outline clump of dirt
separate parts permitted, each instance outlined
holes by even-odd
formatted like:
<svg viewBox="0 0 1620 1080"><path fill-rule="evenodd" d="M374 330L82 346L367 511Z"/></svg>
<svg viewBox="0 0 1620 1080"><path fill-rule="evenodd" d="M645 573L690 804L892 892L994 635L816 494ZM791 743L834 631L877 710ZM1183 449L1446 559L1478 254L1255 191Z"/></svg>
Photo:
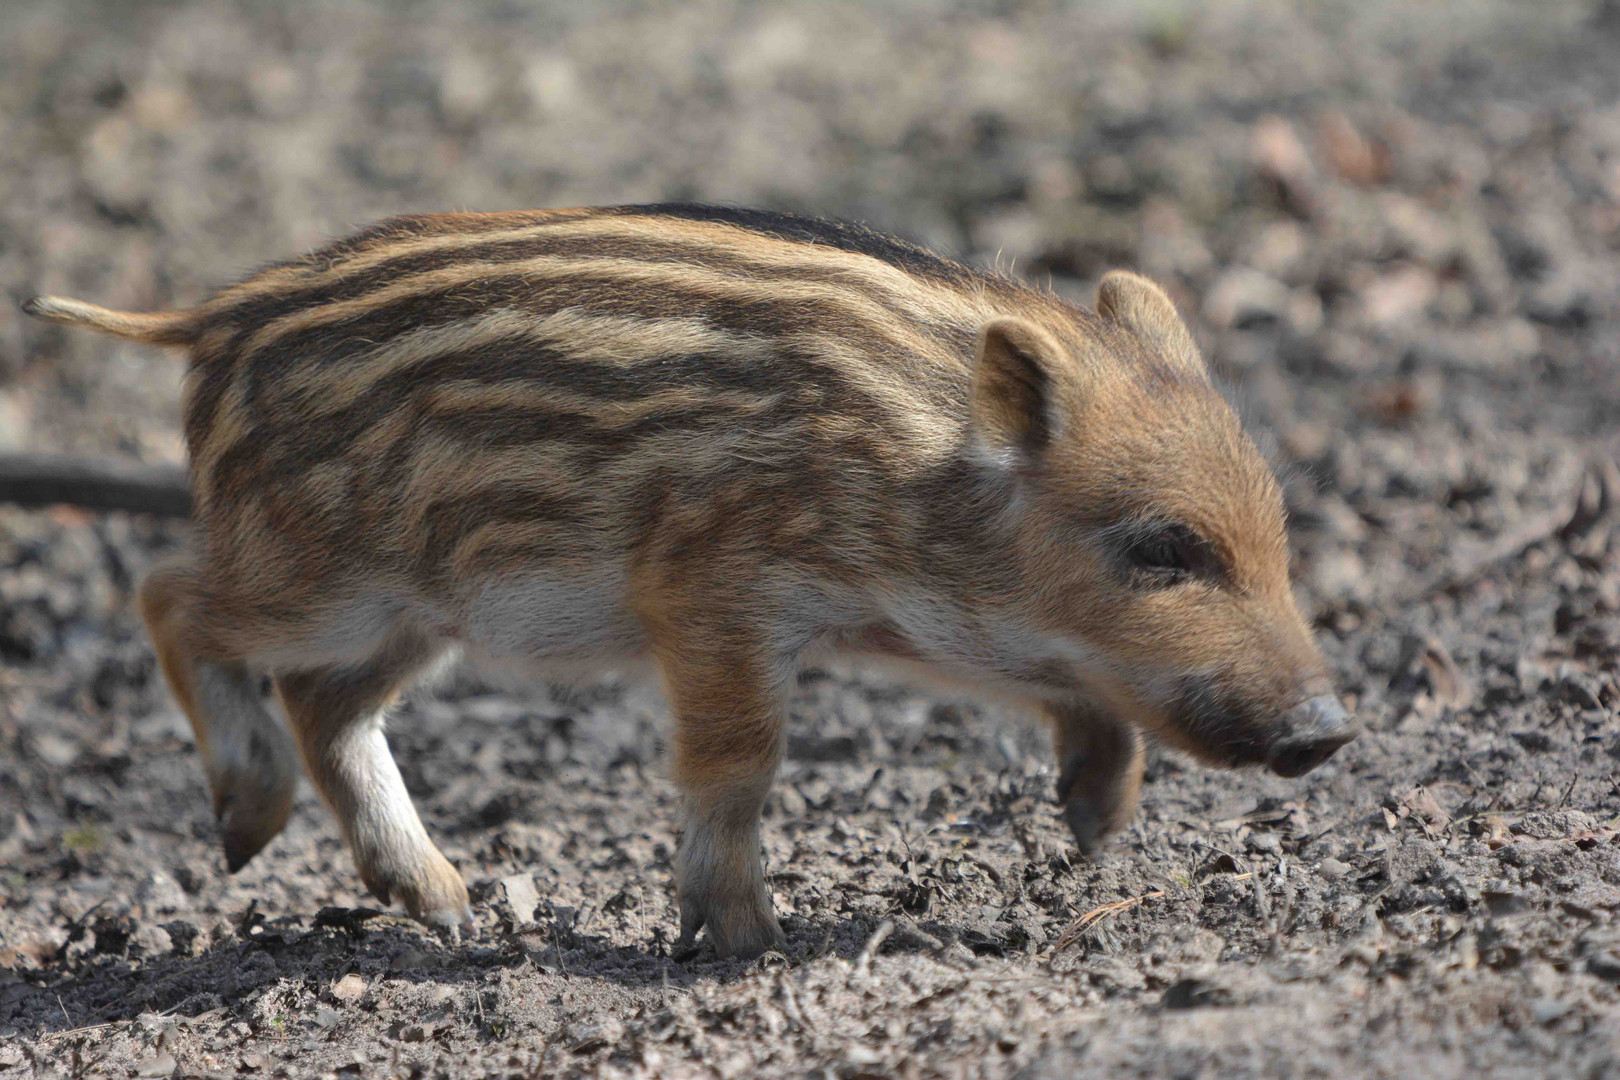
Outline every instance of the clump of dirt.
<svg viewBox="0 0 1620 1080"><path fill-rule="evenodd" d="M475 888L478 932L451 944L370 905L326 815L306 792L287 832L238 876L225 875L189 731L163 688L129 605L134 581L186 528L143 516L0 511L0 1072L70 1075L1179 1076L1620 1075L1620 549L1620 67L1620 25L1611 2L1311 9L1262 2L1120 11L1021 5L784 9L715 3L563 14L496 3L328 6L23 3L0 9L0 281L11 296L56 291L135 308L189 303L245 268L388 212L696 198L856 216L1086 300L1106 267L1134 265L1169 285L1288 474L1300 590L1365 736L1303 780L1212 772L1155 751L1139 821L1096 863L1076 856L1053 808L1050 747L1028 720L840 671L806 673L794 701L789 759L768 807L764 844L790 953L748 964L672 955L675 796L663 773L666 710L655 694L631 684L509 692L464 674L401 709L390 736L426 823ZM179 365L163 355L27 322L0 312L0 446L178 461Z"/></svg>

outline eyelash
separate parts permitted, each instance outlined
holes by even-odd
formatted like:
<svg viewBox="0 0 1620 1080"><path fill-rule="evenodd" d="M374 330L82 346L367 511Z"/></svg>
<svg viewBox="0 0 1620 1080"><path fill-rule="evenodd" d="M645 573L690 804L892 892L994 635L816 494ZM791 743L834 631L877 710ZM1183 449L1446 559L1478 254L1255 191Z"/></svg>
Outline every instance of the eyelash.
<svg viewBox="0 0 1620 1080"><path fill-rule="evenodd" d="M1125 556L1135 573L1150 576L1162 584L1176 584L1197 576L1208 576L1219 570L1219 564L1207 542L1192 529L1180 524L1145 528L1134 537L1125 548Z"/></svg>

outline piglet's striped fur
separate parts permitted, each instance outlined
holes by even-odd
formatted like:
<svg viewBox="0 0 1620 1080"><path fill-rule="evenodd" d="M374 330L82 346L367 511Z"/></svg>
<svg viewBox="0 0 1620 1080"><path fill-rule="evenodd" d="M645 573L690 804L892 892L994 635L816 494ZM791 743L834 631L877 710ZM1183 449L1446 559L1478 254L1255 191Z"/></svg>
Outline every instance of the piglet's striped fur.
<svg viewBox="0 0 1620 1080"><path fill-rule="evenodd" d="M782 942L759 862L759 812L783 751L784 699L800 666L841 653L963 686L1043 712L1055 728L1061 805L1080 845L1089 851L1133 814L1141 775L1143 730L1217 765L1260 764L1293 776L1321 763L1354 734L1291 593L1282 503L1272 474L1211 382L1189 332L1159 287L1124 271L1103 278L1094 312L854 226L784 215L682 205L397 218L257 274L187 311L133 315L55 297L29 301L31 315L190 352L185 422L197 532L190 551L149 574L138 598L167 680L195 729L233 870L255 855L287 822L300 760L339 822L367 887L428 923L455 928L471 918L464 882L424 832L384 741L382 713L397 694L451 648L527 662L554 679L643 666L661 674L675 716L674 769L686 806L677 870L683 940L704 928L721 954L752 955ZM271 674L287 725L274 718L256 690L259 672Z"/></svg>

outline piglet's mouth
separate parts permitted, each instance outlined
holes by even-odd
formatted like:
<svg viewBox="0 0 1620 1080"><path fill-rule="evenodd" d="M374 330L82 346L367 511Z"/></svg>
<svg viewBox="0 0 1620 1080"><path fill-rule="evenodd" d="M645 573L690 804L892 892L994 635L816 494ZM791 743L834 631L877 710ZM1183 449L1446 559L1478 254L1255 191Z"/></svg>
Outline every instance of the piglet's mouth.
<svg viewBox="0 0 1620 1080"><path fill-rule="evenodd" d="M1281 734L1268 751L1266 762L1271 771L1280 776L1290 778L1301 776L1322 765L1360 733L1359 727L1336 698L1329 694L1309 699L1290 711L1280 725Z"/></svg>

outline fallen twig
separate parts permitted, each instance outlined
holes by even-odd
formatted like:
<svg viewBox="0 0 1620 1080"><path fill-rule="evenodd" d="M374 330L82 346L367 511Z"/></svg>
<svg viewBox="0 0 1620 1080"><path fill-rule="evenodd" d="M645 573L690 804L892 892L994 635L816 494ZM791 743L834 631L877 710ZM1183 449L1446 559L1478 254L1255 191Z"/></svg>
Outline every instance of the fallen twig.
<svg viewBox="0 0 1620 1080"><path fill-rule="evenodd" d="M58 1039L80 1035L113 1027L120 1023L128 1023L128 1020L116 1020L84 1025L79 1027L52 1032L44 1032L39 1038L46 1039Z"/></svg>
<svg viewBox="0 0 1620 1080"><path fill-rule="evenodd" d="M864 975L868 972L873 957L881 946L895 931L895 924L893 920L886 919L878 926L870 936L859 954L855 966L856 974Z"/></svg>
<svg viewBox="0 0 1620 1080"><path fill-rule="evenodd" d="M0 502L35 508L63 504L95 510L118 510L149 513L171 517L188 517L191 509L189 485L185 468L43 454L0 454Z"/></svg>
<svg viewBox="0 0 1620 1080"><path fill-rule="evenodd" d="M1169 890L1156 890L1141 895L1101 905L1086 912L1065 930L1054 946L1053 951L1058 952L1077 942L1087 930L1106 918L1144 903L1170 895ZM1244 880L1254 877L1253 871L1228 876L1230 881Z"/></svg>

